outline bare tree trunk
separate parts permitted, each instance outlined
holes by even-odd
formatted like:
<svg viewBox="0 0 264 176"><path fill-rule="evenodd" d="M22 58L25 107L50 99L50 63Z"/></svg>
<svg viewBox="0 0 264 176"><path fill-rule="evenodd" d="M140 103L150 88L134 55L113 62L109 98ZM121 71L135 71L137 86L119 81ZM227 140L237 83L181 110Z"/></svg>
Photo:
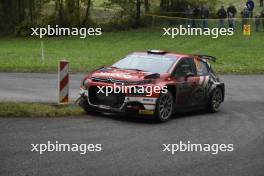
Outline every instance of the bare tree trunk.
<svg viewBox="0 0 264 176"><path fill-rule="evenodd" d="M58 6L59 4L58 9L58 18L60 23L64 22L63 21L63 0L58 0L59 2Z"/></svg>
<svg viewBox="0 0 264 176"><path fill-rule="evenodd" d="M170 6L170 0L161 0L160 4L160 8L163 10L164 10L168 11Z"/></svg>
<svg viewBox="0 0 264 176"><path fill-rule="evenodd" d="M57 13L59 9L59 3L60 1L59 0L55 0L55 13Z"/></svg>
<svg viewBox="0 0 264 176"><path fill-rule="evenodd" d="M75 11L76 22L79 27L80 25L80 0L76 0Z"/></svg>
<svg viewBox="0 0 264 176"><path fill-rule="evenodd" d="M86 24L88 21L90 14L91 0L87 0L86 9L85 17L83 21L83 25L87 25Z"/></svg>
<svg viewBox="0 0 264 176"><path fill-rule="evenodd" d="M136 0L136 27L139 27L140 25L141 11L141 4L140 0Z"/></svg>
<svg viewBox="0 0 264 176"><path fill-rule="evenodd" d="M150 4L149 5L149 0L144 0L145 10L146 13L149 12L149 8Z"/></svg>
<svg viewBox="0 0 264 176"><path fill-rule="evenodd" d="M21 1L23 0L18 0L18 12L19 18L18 16L19 22L23 21L22 16L22 2Z"/></svg>
<svg viewBox="0 0 264 176"><path fill-rule="evenodd" d="M30 25L32 25L34 21L34 4L35 6L34 0L30 0L29 3L29 13L30 21Z"/></svg>

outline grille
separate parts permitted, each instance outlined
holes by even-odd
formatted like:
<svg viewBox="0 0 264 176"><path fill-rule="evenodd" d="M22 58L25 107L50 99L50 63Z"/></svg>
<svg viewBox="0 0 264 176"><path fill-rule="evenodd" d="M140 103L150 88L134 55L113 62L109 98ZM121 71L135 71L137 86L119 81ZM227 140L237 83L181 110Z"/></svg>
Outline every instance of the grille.
<svg viewBox="0 0 264 176"><path fill-rule="evenodd" d="M92 104L97 105L102 105L109 106L113 108L120 108L122 105L125 99L125 95L121 93L116 94L116 93L107 94L109 95L107 97L106 94L101 92L99 93L98 94L99 88L97 86L93 86L89 88L89 100ZM105 90L104 91L105 93Z"/></svg>
<svg viewBox="0 0 264 176"><path fill-rule="evenodd" d="M151 80L135 81L130 81L120 80L109 78L102 78L92 77L92 81L97 82L112 83L122 84L122 83L126 85L139 84L137 85L142 84L147 84L151 83Z"/></svg>

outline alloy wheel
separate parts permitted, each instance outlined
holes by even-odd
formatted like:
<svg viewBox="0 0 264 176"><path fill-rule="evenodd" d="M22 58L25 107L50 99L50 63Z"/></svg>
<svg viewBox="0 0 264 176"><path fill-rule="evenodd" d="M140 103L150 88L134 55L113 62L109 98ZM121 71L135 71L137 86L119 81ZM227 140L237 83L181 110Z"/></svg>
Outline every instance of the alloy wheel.
<svg viewBox="0 0 264 176"><path fill-rule="evenodd" d="M158 110L159 114L161 120L165 121L166 120L172 115L173 109L173 96L169 93L161 95L159 102Z"/></svg>
<svg viewBox="0 0 264 176"><path fill-rule="evenodd" d="M216 111L218 111L222 102L223 96L222 97L222 92L219 88L217 89L216 89L213 95L212 100L212 108Z"/></svg>

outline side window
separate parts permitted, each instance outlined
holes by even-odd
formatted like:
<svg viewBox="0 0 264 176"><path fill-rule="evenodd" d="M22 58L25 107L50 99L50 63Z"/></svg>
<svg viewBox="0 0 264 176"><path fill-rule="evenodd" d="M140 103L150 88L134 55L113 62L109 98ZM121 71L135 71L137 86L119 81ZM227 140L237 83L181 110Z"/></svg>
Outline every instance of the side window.
<svg viewBox="0 0 264 176"><path fill-rule="evenodd" d="M197 75L197 71L195 66L194 59L192 58L188 58L189 63L190 63L192 71L191 69L191 73L193 73L195 77Z"/></svg>
<svg viewBox="0 0 264 176"><path fill-rule="evenodd" d="M192 58L184 58L179 61L179 62L176 66L175 70L173 72L173 76L176 77L182 77L186 76L188 72L193 73L195 76L196 74L196 72L193 60Z"/></svg>
<svg viewBox="0 0 264 176"><path fill-rule="evenodd" d="M205 63L205 62L201 60L197 60L196 62L197 74L199 76L204 76L209 75L209 69L207 63Z"/></svg>

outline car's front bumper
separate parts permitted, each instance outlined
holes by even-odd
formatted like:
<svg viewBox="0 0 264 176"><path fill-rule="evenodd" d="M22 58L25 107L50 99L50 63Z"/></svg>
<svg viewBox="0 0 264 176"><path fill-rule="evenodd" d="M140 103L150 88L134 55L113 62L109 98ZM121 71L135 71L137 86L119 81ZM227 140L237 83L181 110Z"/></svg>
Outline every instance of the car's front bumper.
<svg viewBox="0 0 264 176"><path fill-rule="evenodd" d="M88 90L80 88L80 94L81 98L85 99L90 107L99 111L110 112L124 113L125 112L134 112L139 114L152 115L154 114L156 107L156 103L158 98L154 97L144 96L125 96L124 102L123 102L121 106L117 108L109 106L97 104L93 104L89 99L89 94Z"/></svg>

